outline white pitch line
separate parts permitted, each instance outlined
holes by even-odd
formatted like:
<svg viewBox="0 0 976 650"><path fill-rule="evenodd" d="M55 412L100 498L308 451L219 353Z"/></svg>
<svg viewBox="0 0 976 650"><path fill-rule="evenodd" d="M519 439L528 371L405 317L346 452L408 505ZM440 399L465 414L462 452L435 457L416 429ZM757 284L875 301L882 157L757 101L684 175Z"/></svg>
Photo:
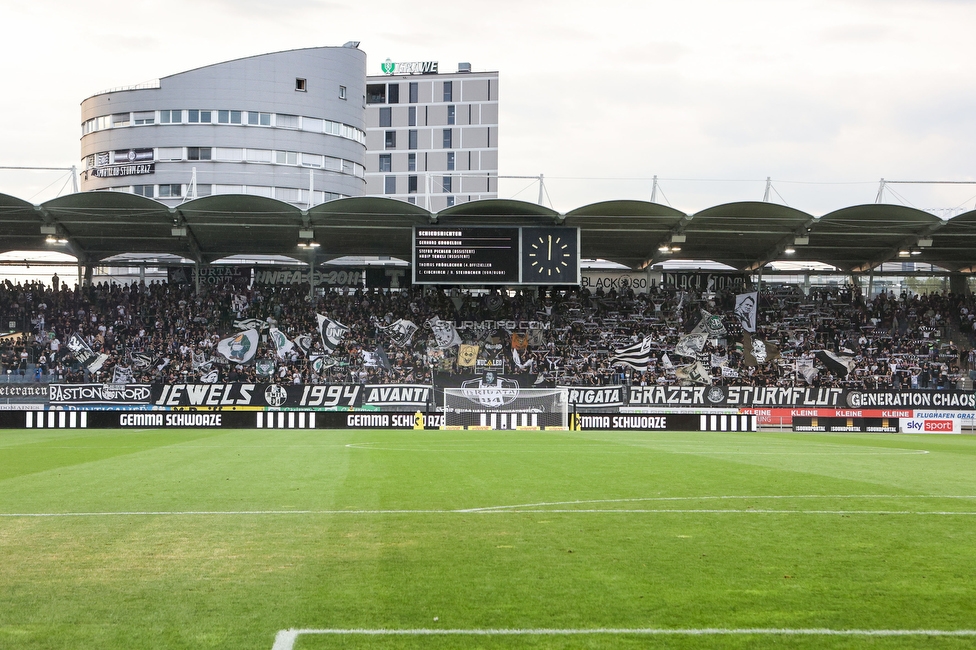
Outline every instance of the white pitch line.
<svg viewBox="0 0 976 650"><path fill-rule="evenodd" d="M836 636L859 637L976 637L976 630L927 630L869 629L787 628L698 628L680 629L658 628L524 629L433 629L427 628L405 629L372 629L364 628L338 629L296 629L280 630L276 635L272 650L291 650L300 635L373 636L570 636L593 635L695 636L757 635L772 636Z"/></svg>
<svg viewBox="0 0 976 650"><path fill-rule="evenodd" d="M152 516L169 517L236 516L276 516L291 515L326 516L349 515L413 515L417 514L446 515L556 514L752 514L807 515L890 515L913 516L976 516L976 511L923 511L901 510L838 510L758 509L754 508L740 509L571 509L536 508L494 510L428 510L423 509L383 510L279 510L257 511L140 511L41 513L0 513L0 519L9 518L130 517L147 517Z"/></svg>
<svg viewBox="0 0 976 650"><path fill-rule="evenodd" d="M477 512L508 509L534 508L561 505L574 505L604 503L648 502L659 501L733 500L772 499L777 500L800 499L935 499L943 498L948 499L976 499L976 496L962 495L943 496L935 495L867 495L728 495L706 496L654 497L607 499L579 500L551 502L544 502L510 505L493 506L460 510L460 512Z"/></svg>

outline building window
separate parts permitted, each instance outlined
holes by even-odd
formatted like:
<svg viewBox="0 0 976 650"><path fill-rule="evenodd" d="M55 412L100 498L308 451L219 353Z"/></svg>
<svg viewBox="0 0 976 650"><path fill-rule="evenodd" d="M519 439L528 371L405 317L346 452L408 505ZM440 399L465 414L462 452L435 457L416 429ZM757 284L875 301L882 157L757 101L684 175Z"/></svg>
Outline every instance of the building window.
<svg viewBox="0 0 976 650"><path fill-rule="evenodd" d="M443 148L452 148L453 144L452 129L443 129Z"/></svg>
<svg viewBox="0 0 976 650"><path fill-rule="evenodd" d="M298 164L298 152L282 151L275 151L275 161L277 164L294 165Z"/></svg>
<svg viewBox="0 0 976 650"><path fill-rule="evenodd" d="M218 123L223 124L242 124L242 111L226 110L218 110Z"/></svg>
<svg viewBox="0 0 976 650"><path fill-rule="evenodd" d="M447 108L447 124L452 125L456 124L456 105L449 105Z"/></svg>
<svg viewBox="0 0 976 650"><path fill-rule="evenodd" d="M161 198L180 198L182 195L182 186L179 184L162 184L158 186L158 196Z"/></svg>
<svg viewBox="0 0 976 650"><path fill-rule="evenodd" d="M442 190L444 193L448 193L452 192L452 176L442 176Z"/></svg>
<svg viewBox="0 0 976 650"><path fill-rule="evenodd" d="M385 149L394 149L396 146L396 131L391 130L385 132Z"/></svg>
<svg viewBox="0 0 976 650"><path fill-rule="evenodd" d="M150 125L155 123L155 112L149 111L147 112L138 112L134 113L133 118L133 123L136 125Z"/></svg>
<svg viewBox="0 0 976 650"><path fill-rule="evenodd" d="M416 171L416 154L411 152L408 156L408 171Z"/></svg>
<svg viewBox="0 0 976 650"><path fill-rule="evenodd" d="M416 107L410 106L408 109L408 126L416 126L417 119L416 114Z"/></svg>
<svg viewBox="0 0 976 650"><path fill-rule="evenodd" d="M366 103L371 104L386 103L386 84L368 84L366 91Z"/></svg>
<svg viewBox="0 0 976 650"><path fill-rule="evenodd" d="M409 82L408 92L409 96L409 103L418 103L419 89L419 82Z"/></svg>
<svg viewBox="0 0 976 650"><path fill-rule="evenodd" d="M271 163L273 154L271 150L251 148L247 148L245 151L244 158L247 162L266 163Z"/></svg>
<svg viewBox="0 0 976 650"><path fill-rule="evenodd" d="M187 147L187 160L212 160L212 149L209 147Z"/></svg>
<svg viewBox="0 0 976 650"><path fill-rule="evenodd" d="M409 204L416 205L417 203L416 197L410 196L407 200Z"/></svg>
<svg viewBox="0 0 976 650"><path fill-rule="evenodd" d="M418 132L416 129L408 130L408 149L414 150L418 148Z"/></svg>
<svg viewBox="0 0 976 650"><path fill-rule="evenodd" d="M381 107L379 110L379 127L392 127L392 108L388 107Z"/></svg>
<svg viewBox="0 0 976 650"><path fill-rule="evenodd" d="M151 198L153 198L154 194L154 185L134 185L133 188L133 193L140 196Z"/></svg>
<svg viewBox="0 0 976 650"><path fill-rule="evenodd" d="M453 102L453 87L451 81L444 81L443 84L443 102Z"/></svg>
<svg viewBox="0 0 976 650"><path fill-rule="evenodd" d="M319 154L302 153L301 162L302 166L317 168L322 168L324 165L324 156Z"/></svg>
<svg viewBox="0 0 976 650"><path fill-rule="evenodd" d="M447 207L451 207L455 205L455 197L453 196L450 196L446 197L446 203Z"/></svg>
<svg viewBox="0 0 976 650"><path fill-rule="evenodd" d="M159 124L167 124L172 123L177 124L182 122L182 110L161 110L159 113Z"/></svg>
<svg viewBox="0 0 976 650"><path fill-rule="evenodd" d="M283 114L277 114L275 120L275 125L280 128L290 128L295 129L299 128L299 119L297 115Z"/></svg>
<svg viewBox="0 0 976 650"><path fill-rule="evenodd" d="M396 194L396 176L390 175L384 178L385 183L384 192L386 194Z"/></svg>
<svg viewBox="0 0 976 650"><path fill-rule="evenodd" d="M399 103L399 84L389 84L388 89L387 97L388 103L393 104Z"/></svg>
<svg viewBox="0 0 976 650"><path fill-rule="evenodd" d="M113 127L125 126L129 126L130 117L130 113L120 113L112 115L112 121Z"/></svg>
<svg viewBox="0 0 976 650"><path fill-rule="evenodd" d="M199 110L193 109L187 111L188 123L205 123L207 124L212 123L212 115L210 110Z"/></svg>
<svg viewBox="0 0 976 650"><path fill-rule="evenodd" d="M451 170L451 171L455 170L455 152L447 152L447 170Z"/></svg>
<svg viewBox="0 0 976 650"><path fill-rule="evenodd" d="M408 176L408 193L417 193L418 185L418 176L414 175L410 175L412 176Z"/></svg>
<svg viewBox="0 0 976 650"><path fill-rule="evenodd" d="M392 158L391 154L381 154L379 157L379 172L392 172Z"/></svg>
<svg viewBox="0 0 976 650"><path fill-rule="evenodd" d="M339 89L339 98L343 100L347 100L347 90L346 86L340 84Z"/></svg>
<svg viewBox="0 0 976 650"><path fill-rule="evenodd" d="M248 112L247 123L250 125L271 126L271 113L262 113L251 111Z"/></svg>
<svg viewBox="0 0 976 650"><path fill-rule="evenodd" d="M307 90L307 82L305 78L296 78L295 83L295 91L306 92Z"/></svg>

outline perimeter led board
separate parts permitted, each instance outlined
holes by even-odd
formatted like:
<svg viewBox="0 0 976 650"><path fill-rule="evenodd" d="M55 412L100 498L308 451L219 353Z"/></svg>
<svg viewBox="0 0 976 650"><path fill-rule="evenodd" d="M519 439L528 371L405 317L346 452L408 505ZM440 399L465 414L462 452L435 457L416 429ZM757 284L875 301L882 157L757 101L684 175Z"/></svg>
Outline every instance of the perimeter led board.
<svg viewBox="0 0 976 650"><path fill-rule="evenodd" d="M414 229L413 267L413 283L462 284L519 284L519 228L452 227L444 228L421 227Z"/></svg>
<svg viewBox="0 0 976 650"><path fill-rule="evenodd" d="M414 229L413 264L413 282L417 284L459 284L482 285L555 284L578 285L580 281L579 228L559 227L492 227L457 226L453 227L418 227Z"/></svg>

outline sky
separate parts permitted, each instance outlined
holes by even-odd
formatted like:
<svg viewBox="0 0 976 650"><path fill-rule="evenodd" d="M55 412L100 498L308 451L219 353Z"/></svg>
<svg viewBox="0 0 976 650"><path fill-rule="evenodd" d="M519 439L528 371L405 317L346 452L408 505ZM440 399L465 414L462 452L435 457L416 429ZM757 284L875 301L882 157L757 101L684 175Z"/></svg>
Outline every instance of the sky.
<svg viewBox="0 0 976 650"><path fill-rule="evenodd" d="M954 181L950 184L886 184L884 201L933 210L944 216L976 208L973 144L976 140L976 1L824 0L655 1L497 0L490 2L426 0L418 2L299 0L132 0L118 5L67 0L0 0L0 167L67 167L80 164L80 102L100 90L143 82L212 63L286 49L334 45L357 39L368 57L368 73L378 74L381 61L437 61L449 71L459 62L500 73L499 159L502 176L544 176L544 202L562 212L600 200L651 198L654 175L658 177L657 201L689 213L726 202L762 199L771 177L770 200L819 215L847 206L875 202L882 177L888 181ZM37 203L71 191L65 172L0 170L0 191ZM536 202L540 196L537 180L502 180L498 196Z"/></svg>

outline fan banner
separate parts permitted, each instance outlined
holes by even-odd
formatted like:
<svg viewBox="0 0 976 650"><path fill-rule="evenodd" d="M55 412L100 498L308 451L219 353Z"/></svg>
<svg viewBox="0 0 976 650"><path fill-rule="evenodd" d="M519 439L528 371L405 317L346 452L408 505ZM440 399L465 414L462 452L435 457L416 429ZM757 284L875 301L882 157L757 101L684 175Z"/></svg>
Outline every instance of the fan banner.
<svg viewBox="0 0 976 650"><path fill-rule="evenodd" d="M152 385L150 403L156 407L192 407L216 410L232 410L251 407L266 408L345 408L362 406L364 386L356 384L349 385L335 384L295 385L232 383L220 383L182 384Z"/></svg>
<svg viewBox="0 0 976 650"><path fill-rule="evenodd" d="M50 384L47 393L49 405L62 407L83 406L179 408L190 407L232 410L239 407L306 408L391 407L443 403L443 388L479 387L552 388L556 384L533 373L462 373L436 372L433 384L333 384L279 385L266 383L130 384ZM719 408L772 409L778 408L828 411L840 417L896 417L953 417L976 420L976 396L970 391L860 391L826 387L686 386L612 386L559 386L569 391L569 402L579 408Z"/></svg>
<svg viewBox="0 0 976 650"><path fill-rule="evenodd" d="M501 374L491 371L487 371L481 374L469 373L454 373L435 371L433 378L435 404L444 404L444 388L471 388L475 389L492 388L500 388L507 391L511 390L517 392L521 388L552 388L556 383L533 373L515 373Z"/></svg>
<svg viewBox="0 0 976 650"><path fill-rule="evenodd" d="M673 286L680 290L692 290L700 292L707 292L739 290L745 287L746 275L739 273L680 272L663 272L661 276L661 284Z"/></svg>
<svg viewBox="0 0 976 650"><path fill-rule="evenodd" d="M756 329L758 308L758 292L751 292L737 295L735 304L734 313L739 320L743 329L747 332L755 333Z"/></svg>
<svg viewBox="0 0 976 650"><path fill-rule="evenodd" d="M568 394L568 401L571 406L580 409L602 409L625 406L628 387L620 385L613 386L587 387L565 386L559 386L566 389Z"/></svg>

